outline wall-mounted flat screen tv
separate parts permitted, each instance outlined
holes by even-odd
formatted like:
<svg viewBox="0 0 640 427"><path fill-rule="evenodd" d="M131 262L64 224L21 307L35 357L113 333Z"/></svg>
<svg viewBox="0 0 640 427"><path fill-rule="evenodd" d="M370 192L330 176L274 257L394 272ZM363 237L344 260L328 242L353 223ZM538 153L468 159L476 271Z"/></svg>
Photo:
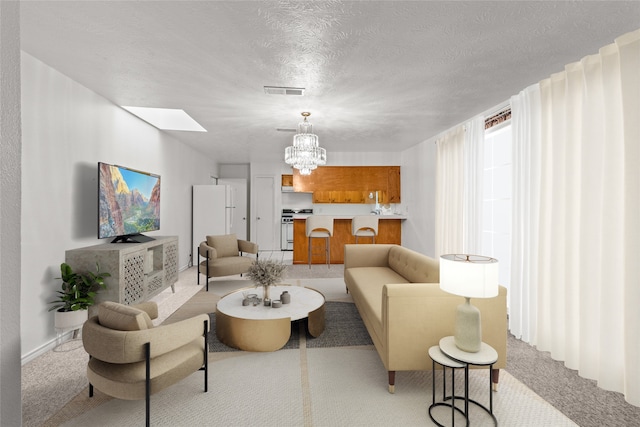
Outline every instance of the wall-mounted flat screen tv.
<svg viewBox="0 0 640 427"><path fill-rule="evenodd" d="M99 206L98 239L115 238L112 243L121 242L128 242L137 243L154 240L150 237L140 233L160 230L160 176L150 173L101 162L98 165L99 196L98 200Z"/></svg>

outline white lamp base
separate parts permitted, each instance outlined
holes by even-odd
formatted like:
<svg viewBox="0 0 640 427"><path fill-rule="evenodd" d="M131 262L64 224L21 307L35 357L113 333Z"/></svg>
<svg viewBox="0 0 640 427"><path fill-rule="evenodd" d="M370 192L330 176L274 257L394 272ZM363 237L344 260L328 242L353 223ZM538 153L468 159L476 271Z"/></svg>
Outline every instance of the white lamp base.
<svg viewBox="0 0 640 427"><path fill-rule="evenodd" d="M481 318L480 311L474 306L470 304L470 298L465 297L465 303L458 306L457 308L454 340L457 347L462 351L474 353L480 351L482 342L481 325Z"/></svg>

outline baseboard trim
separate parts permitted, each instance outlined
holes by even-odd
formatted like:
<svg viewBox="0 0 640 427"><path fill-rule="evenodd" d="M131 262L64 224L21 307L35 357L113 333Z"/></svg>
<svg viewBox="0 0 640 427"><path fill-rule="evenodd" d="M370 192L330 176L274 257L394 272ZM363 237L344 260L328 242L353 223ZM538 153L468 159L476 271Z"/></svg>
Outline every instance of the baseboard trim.
<svg viewBox="0 0 640 427"><path fill-rule="evenodd" d="M21 365L23 366L27 363L44 354L54 349L58 346L72 339L73 337L74 330L70 330L62 334L58 337L56 337L37 348L21 357Z"/></svg>

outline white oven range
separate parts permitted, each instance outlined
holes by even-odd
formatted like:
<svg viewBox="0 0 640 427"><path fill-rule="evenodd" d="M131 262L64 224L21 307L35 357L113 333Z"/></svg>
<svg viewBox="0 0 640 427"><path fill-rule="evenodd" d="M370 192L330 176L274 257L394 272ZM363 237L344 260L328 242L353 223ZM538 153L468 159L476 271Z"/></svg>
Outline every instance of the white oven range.
<svg viewBox="0 0 640 427"><path fill-rule="evenodd" d="M308 215L313 213L313 209L282 209L281 226L281 251L292 251L294 243L293 218L294 214L304 214Z"/></svg>

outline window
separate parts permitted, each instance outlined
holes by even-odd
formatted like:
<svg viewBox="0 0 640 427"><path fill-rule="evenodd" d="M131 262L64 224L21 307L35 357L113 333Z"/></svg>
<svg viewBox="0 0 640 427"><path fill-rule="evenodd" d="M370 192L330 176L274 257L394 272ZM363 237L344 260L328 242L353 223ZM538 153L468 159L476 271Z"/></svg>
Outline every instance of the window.
<svg viewBox="0 0 640 427"><path fill-rule="evenodd" d="M500 284L508 288L510 280L511 248L512 181L512 164L511 127L509 122L503 122L499 125L485 129L484 165L483 214L482 241L482 255L491 256L499 260L499 278Z"/></svg>

